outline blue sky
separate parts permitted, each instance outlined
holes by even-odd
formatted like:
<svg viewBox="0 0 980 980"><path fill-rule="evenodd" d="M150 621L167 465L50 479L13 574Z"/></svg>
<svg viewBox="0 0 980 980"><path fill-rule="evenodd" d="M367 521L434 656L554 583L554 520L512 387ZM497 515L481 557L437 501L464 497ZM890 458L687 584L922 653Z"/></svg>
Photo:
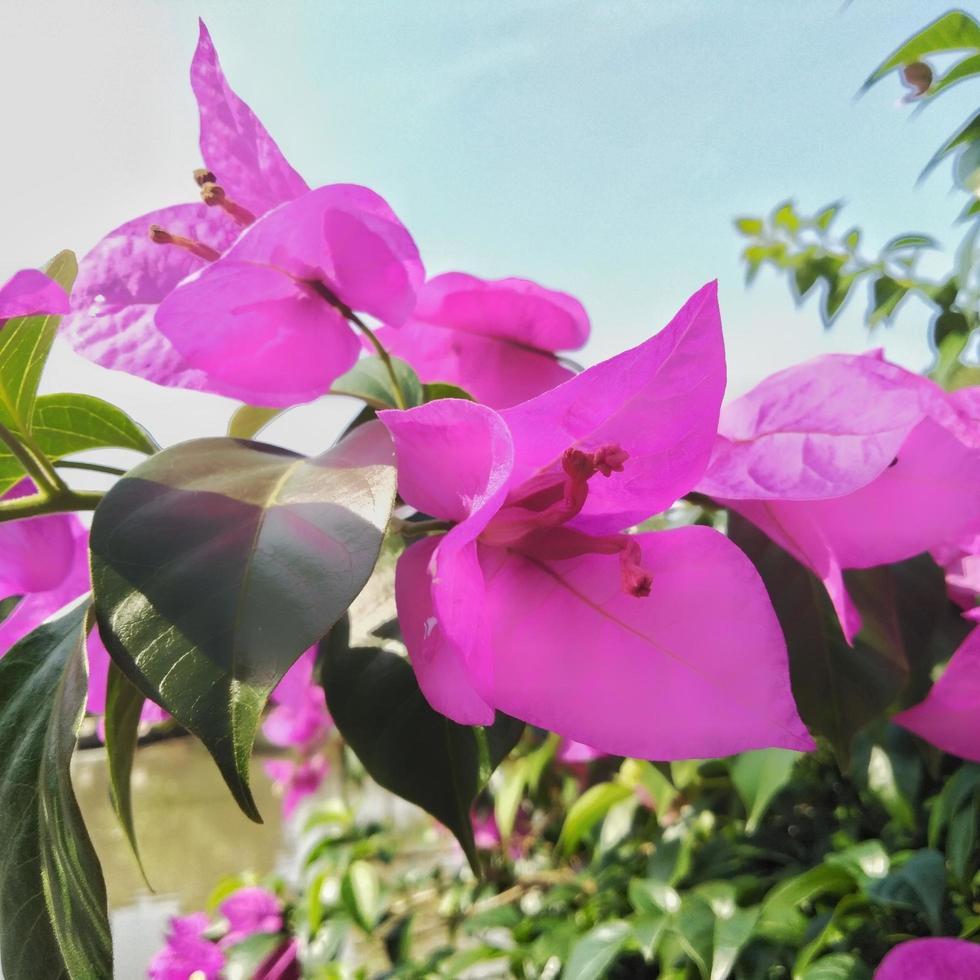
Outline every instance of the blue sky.
<svg viewBox="0 0 980 980"><path fill-rule="evenodd" d="M15 0L0 7L0 76L5 131L0 188L0 275L43 260L63 246L84 252L103 232L141 211L194 196L189 171L198 164L195 109L186 78L199 14L207 20L231 83L256 111L310 184L356 180L383 193L413 232L431 273L456 268L486 276L519 275L577 294L593 316L593 339L581 359L592 362L646 339L704 280L719 278L733 393L781 366L830 350L861 350L884 342L891 356L916 368L928 362L922 308L910 306L895 328L869 339L855 310L827 334L813 306L795 312L784 282L766 275L748 292L743 285L732 215L762 211L792 195L806 211L841 197L849 202L842 221L862 225L873 248L898 231L922 230L955 245L951 224L961 204L944 169L917 188L916 177L937 144L975 108L973 91L965 85L911 120L894 78L854 100L868 72L905 37L947 8L930 0L796 0L593 0L477 0L216 2L173 0ZM167 391L82 364L67 351L57 352L45 387L89 390L120 402L165 440L216 431L232 407L218 398ZM323 443L305 424L283 420L282 440L310 450Z"/></svg>

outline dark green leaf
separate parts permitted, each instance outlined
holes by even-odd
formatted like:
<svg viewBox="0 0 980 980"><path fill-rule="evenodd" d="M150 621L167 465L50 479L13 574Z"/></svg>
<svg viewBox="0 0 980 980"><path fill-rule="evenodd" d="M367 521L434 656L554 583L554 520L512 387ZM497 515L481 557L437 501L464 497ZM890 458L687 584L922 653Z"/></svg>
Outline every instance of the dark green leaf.
<svg viewBox="0 0 980 980"><path fill-rule="evenodd" d="M575 943L562 974L563 980L598 980L605 976L631 933L630 925L620 920L611 920L596 927L586 934Z"/></svg>
<svg viewBox="0 0 980 980"><path fill-rule="evenodd" d="M296 659L327 632L362 589L375 565L394 499L395 477L390 440L379 423L363 426L331 450L312 460L269 445L223 438L201 439L169 448L141 464L114 485L96 511L91 534L92 569L100 632L111 655L129 679L205 743L245 813L259 819L247 784L251 747L267 696Z"/></svg>
<svg viewBox="0 0 980 980"><path fill-rule="evenodd" d="M686 955L692 960L703 980L709 980L713 951L715 916L708 902L696 895L690 894L683 897L680 910L675 914L673 922L673 931Z"/></svg>
<svg viewBox="0 0 980 980"><path fill-rule="evenodd" d="M934 936L942 933L942 907L946 889L945 867L942 854L935 850L924 849L914 853L908 861L883 879L872 884L869 890L870 895L881 903L907 908L922 914Z"/></svg>
<svg viewBox="0 0 980 980"><path fill-rule="evenodd" d="M801 753L783 749L773 748L743 753L734 760L731 767L732 779L747 812L746 832L750 834L754 832L776 794L788 783L794 766Z"/></svg>
<svg viewBox="0 0 980 980"><path fill-rule="evenodd" d="M115 811L145 880L146 876L140 858L133 816L131 788L131 773L136 751L141 712L146 699L142 693L130 682L114 662L110 662L108 673L104 719L104 737L110 784L110 797Z"/></svg>
<svg viewBox="0 0 980 980"><path fill-rule="evenodd" d="M426 403L437 400L450 398L474 401L473 396L460 387L452 384L441 382L434 382L423 385L424 401Z"/></svg>
<svg viewBox="0 0 980 980"><path fill-rule="evenodd" d="M360 399L373 408L382 409L417 406L424 402L423 388L414 369L406 362L393 356L390 360L404 401L404 406L400 406L388 369L380 357L372 356L360 359L352 369L335 380L331 388L331 393L346 395Z"/></svg>
<svg viewBox="0 0 980 980"><path fill-rule="evenodd" d="M0 422L19 433L29 434L38 384L61 318L50 314L39 316L14 318L7 321L0 333ZM77 274L77 263L73 252L63 250L43 270L69 292Z"/></svg>
<svg viewBox="0 0 980 980"><path fill-rule="evenodd" d="M846 301L854 285L859 277L859 273L840 274L830 279L824 299L822 312L825 323L829 326L836 318Z"/></svg>
<svg viewBox="0 0 980 980"><path fill-rule="evenodd" d="M849 762L851 741L856 732L879 714L892 702L907 680L908 666L888 649L877 650L858 637L853 647L847 644L824 586L813 574L738 514L730 513L729 534L753 562L766 585L787 642L793 692L802 718L812 732L827 736L843 766Z"/></svg>
<svg viewBox="0 0 980 980"><path fill-rule="evenodd" d="M810 964L808 968L800 975L799 980L869 980L870 972L868 968L859 958L847 953L836 953L823 957Z"/></svg>
<svg viewBox="0 0 980 980"><path fill-rule="evenodd" d="M345 626L341 623L320 646L321 677L332 717L338 729L374 780L395 794L419 806L441 821L458 839L475 871L479 868L470 818L470 809L482 786L480 778L480 753L474 729L455 724L433 710L423 696L408 660L379 648L349 648ZM489 762L495 768L509 753L523 733L523 724L500 714L486 734Z"/></svg>
<svg viewBox="0 0 980 980"><path fill-rule="evenodd" d="M798 295L801 299L807 294L821 276L821 268L817 262L809 260L805 260L793 271L794 282Z"/></svg>
<svg viewBox="0 0 980 980"><path fill-rule="evenodd" d="M853 890L855 884L852 875L846 869L830 864L821 864L793 877L784 879L767 893L763 902L757 928L759 933L779 942L801 946L808 920L799 912L800 907L824 894L839 896Z"/></svg>
<svg viewBox="0 0 980 980"><path fill-rule="evenodd" d="M253 439L264 428L276 418L289 409L281 407L275 408L256 406L246 404L241 406L235 411L230 420L227 433L229 437L240 439Z"/></svg>
<svg viewBox="0 0 980 980"><path fill-rule="evenodd" d="M864 91L891 71L937 53L960 50L980 50L980 27L971 15L961 10L952 10L931 22L901 45L873 71L864 84Z"/></svg>
<svg viewBox="0 0 980 980"><path fill-rule="evenodd" d="M873 293L872 310L868 319L870 325L889 320L908 291L908 287L898 282L888 275L880 275L873 281L872 288Z"/></svg>
<svg viewBox="0 0 980 980"><path fill-rule="evenodd" d="M953 66L940 78L934 81L927 93L929 98L935 98L943 91L968 78L980 75L980 53L965 58Z"/></svg>
<svg viewBox="0 0 980 980"><path fill-rule="evenodd" d="M4 845L0 852L0 958L6 980L48 980L112 977L112 958L105 887L99 863L86 830L71 785L69 767L85 705L87 686L84 634L85 606L81 606L26 636L0 660L0 824L4 829Z"/></svg>

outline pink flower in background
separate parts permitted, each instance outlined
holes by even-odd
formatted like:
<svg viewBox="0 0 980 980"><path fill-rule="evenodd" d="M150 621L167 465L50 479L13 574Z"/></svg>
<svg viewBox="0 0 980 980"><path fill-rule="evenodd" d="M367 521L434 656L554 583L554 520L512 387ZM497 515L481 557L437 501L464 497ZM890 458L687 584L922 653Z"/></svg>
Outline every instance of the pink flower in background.
<svg viewBox="0 0 980 980"><path fill-rule="evenodd" d="M318 753L295 761L282 759L265 761L263 769L283 796L282 811L284 817L288 819L303 801L317 792L329 772L329 764L326 758Z"/></svg>
<svg viewBox="0 0 980 980"><path fill-rule="evenodd" d="M475 847L482 850L491 850L499 846L501 841L500 833L493 810L471 813L471 822Z"/></svg>
<svg viewBox="0 0 980 980"><path fill-rule="evenodd" d="M408 548L398 563L396 595L403 632L421 688L434 708L461 724L490 724L496 709L604 752L656 759L712 757L763 746L813 747L791 696L785 642L762 582L746 557L720 533L698 526L632 536L623 530L668 507L701 478L713 444L725 381L724 353L714 284L697 292L664 330L647 342L503 413L462 399L437 401L408 411L379 413L395 439L401 497L422 512L456 524L446 535L425 538Z"/></svg>
<svg viewBox="0 0 980 980"><path fill-rule="evenodd" d="M422 287L411 319L396 331L386 328L379 333L390 352L410 362L423 382L448 382L461 386L478 400L495 408L505 408L541 393L572 377L574 372L557 362L556 351L579 349L589 337L589 319L582 305L568 294L550 290L529 281L513 278L490 281L453 271L433 278Z"/></svg>
<svg viewBox="0 0 980 980"><path fill-rule="evenodd" d="M974 397L969 391L947 394L932 382L872 355L829 355L780 372L725 408L708 471L697 488L740 513L817 574L825 582L849 640L860 629L860 619L845 590L841 571L900 561L922 552L952 547L980 532L980 425Z"/></svg>
<svg viewBox="0 0 980 980"><path fill-rule="evenodd" d="M977 980L980 976L980 945L962 940L950 938L926 938L907 941L896 946L887 954L874 974L874 980Z"/></svg>
<svg viewBox="0 0 980 980"><path fill-rule="evenodd" d="M21 597L13 611L0 622L0 656L47 619L91 589L88 556L88 532L74 514L56 514L0 523L0 598ZM88 635L89 681L87 709L91 714L104 714L109 657L96 628ZM169 717L162 709L147 700L141 717L144 722L155 723ZM26 478L2 496L4 500L31 495L35 490L33 483Z"/></svg>
<svg viewBox="0 0 980 980"><path fill-rule="evenodd" d="M259 933L279 933L283 927L282 905L278 897L269 890L256 886L247 886L237 890L220 904L219 910L228 922L228 931L221 941L220 946L226 947L242 941L252 935Z"/></svg>
<svg viewBox="0 0 980 980"><path fill-rule="evenodd" d="M285 675L272 693L271 700L274 705L263 723L263 733L270 742L278 746L304 748L319 744L333 725L327 709L324 691L313 677L316 648L311 648L301 656Z"/></svg>
<svg viewBox="0 0 980 980"><path fill-rule="evenodd" d="M362 347L347 319L348 311L364 312L396 326L410 315L425 273L414 241L382 198L369 189L355 185L328 185L308 192L270 212L250 226L225 253L181 283L161 303L155 314L156 326L188 364L204 373L206 390L269 406L282 406L310 400L326 392L334 379L352 366Z"/></svg>
<svg viewBox="0 0 980 980"><path fill-rule="evenodd" d="M202 21L199 40L191 66L191 83L200 113L200 151L207 171L197 175L204 201L170 206L132 219L109 233L82 259L71 297L71 313L62 323L62 334L80 354L106 367L120 370L166 385L193 388L206 387L204 372L188 364L153 323L156 307L182 279L199 270L231 244L247 224L270 209L301 196L309 187L288 163L260 121L227 84L208 31Z"/></svg>
<svg viewBox="0 0 980 980"><path fill-rule="evenodd" d="M571 765L584 765L601 758L605 754L585 744L568 739L562 739L556 754L556 758L560 762Z"/></svg>
<svg viewBox="0 0 980 980"><path fill-rule="evenodd" d="M972 630L950 660L944 672L933 686L923 701L895 715L893 721L947 752L980 763L980 626Z"/></svg>
<svg viewBox="0 0 980 980"><path fill-rule="evenodd" d="M939 548L933 551L933 557L945 569L947 587L950 599L967 610L975 606L980 598L980 533L955 546Z"/></svg>
<svg viewBox="0 0 980 980"><path fill-rule="evenodd" d="M34 269L25 269L17 272L5 283L0 286L0 330L7 319L38 314L63 314L69 311L68 297L63 288L43 273Z"/></svg>
<svg viewBox="0 0 980 980"><path fill-rule="evenodd" d="M209 925L208 916L202 912L182 917L175 917L170 920L165 946L154 957L149 966L148 975L151 980L189 980L193 975L196 980L219 980L224 964L224 956L220 948L202 935Z"/></svg>

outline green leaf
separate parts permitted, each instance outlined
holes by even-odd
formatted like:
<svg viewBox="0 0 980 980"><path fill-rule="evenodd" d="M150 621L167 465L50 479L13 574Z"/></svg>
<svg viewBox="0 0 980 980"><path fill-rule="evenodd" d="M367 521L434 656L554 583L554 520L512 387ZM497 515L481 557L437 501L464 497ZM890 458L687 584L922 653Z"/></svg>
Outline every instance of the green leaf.
<svg viewBox="0 0 980 980"><path fill-rule="evenodd" d="M834 321L846 302L861 273L849 273L839 275L829 280L828 287L824 297L822 313L825 324L829 326Z"/></svg>
<svg viewBox="0 0 980 980"><path fill-rule="evenodd" d="M881 322L889 320L908 291L908 287L898 282L889 275L880 275L874 279L872 286L872 310L868 319L869 324L873 326Z"/></svg>
<svg viewBox="0 0 980 980"><path fill-rule="evenodd" d="M931 848L937 847L943 829L950 823L961 809L966 808L973 812L980 793L980 765L968 763L958 768L945 783L933 806L930 816L928 828L928 843Z"/></svg>
<svg viewBox="0 0 980 980"><path fill-rule="evenodd" d="M775 227L783 229L791 234L795 234L799 230L801 225L799 217L796 212L792 201L786 201L775 209L772 216L772 220Z"/></svg>
<svg viewBox="0 0 980 980"><path fill-rule="evenodd" d="M259 819L248 785L251 748L267 696L302 652L321 639L363 589L375 565L394 499L395 479L391 443L379 422L361 427L328 452L311 459L272 446L224 438L199 439L169 448L136 467L112 487L95 513L91 534L92 572L100 632L109 651L130 681L205 743L246 815Z"/></svg>
<svg viewBox="0 0 980 980"><path fill-rule="evenodd" d="M773 798L790 780L793 767L801 754L790 750L774 748L743 753L734 760L731 769L733 781L747 812L746 833L754 833Z"/></svg>
<svg viewBox="0 0 980 980"><path fill-rule="evenodd" d="M843 205L843 201L837 201L821 210L814 218L814 224L822 231L827 231L837 214L841 209Z"/></svg>
<svg viewBox="0 0 980 980"><path fill-rule="evenodd" d="M980 112L977 112L940 147L926 165L919 177L920 180L924 179L946 156L961 145L976 143L980 138Z"/></svg>
<svg viewBox="0 0 980 980"><path fill-rule="evenodd" d="M934 81L926 94L932 100L942 92L956 84L968 78L980 75L980 53L965 58L953 66L940 78Z"/></svg>
<svg viewBox="0 0 980 980"><path fill-rule="evenodd" d="M650 878L646 879L631 879L628 886L628 897L631 905L639 914L648 915L657 913L672 914L679 910L681 903L679 893L672 887L659 879Z"/></svg>
<svg viewBox="0 0 980 980"><path fill-rule="evenodd" d="M473 396L461 388L453 384L442 382L434 382L423 385L423 400L426 403L442 399L459 399L473 401Z"/></svg>
<svg viewBox="0 0 980 980"><path fill-rule="evenodd" d="M442 822L458 839L475 871L480 869L470 819L470 808L481 789L479 748L473 729L452 722L428 706L407 659L379 648L349 648L346 624L340 624L320 646L320 675L333 721L370 776L384 788L417 805ZM507 756L522 735L524 724L499 713L495 724L486 731L490 766L496 766Z"/></svg>
<svg viewBox="0 0 980 980"><path fill-rule="evenodd" d="M688 894L682 900L681 907L674 917L672 931L679 941L684 953L692 960L703 980L709 980L713 951L715 916L709 903L704 899L694 894Z"/></svg>
<svg viewBox="0 0 980 980"><path fill-rule="evenodd" d="M972 871L977 858L977 828L978 816L975 806L961 809L953 817L949 824L945 852L952 874L964 887L968 889Z"/></svg>
<svg viewBox="0 0 980 980"><path fill-rule="evenodd" d="M754 217L742 217L734 219L734 225L737 231L746 236L751 237L760 235L764 229L764 223L762 219Z"/></svg>
<svg viewBox="0 0 980 980"><path fill-rule="evenodd" d="M669 925L669 919L666 914L655 911L636 916L631 919L633 939L639 947L644 960L648 963L652 961L658 950L661 941Z"/></svg>
<svg viewBox="0 0 980 980"><path fill-rule="evenodd" d="M800 976L798 980L869 980L870 972L868 968L859 958L847 953L833 953L810 964Z"/></svg>
<svg viewBox="0 0 980 980"><path fill-rule="evenodd" d="M712 963L709 980L727 980L735 966L741 952L752 936L759 916L759 908L755 907L742 909L734 906L724 915L715 907L715 922Z"/></svg>
<svg viewBox="0 0 980 980"><path fill-rule="evenodd" d="M599 980L606 975L609 968L616 959L631 933L629 924L621 920L612 920L595 927L578 940L572 948L570 956L562 974L563 980Z"/></svg>
<svg viewBox="0 0 980 980"><path fill-rule="evenodd" d="M980 50L980 27L971 15L961 10L952 10L942 15L904 42L873 71L862 87L863 92L891 71L937 53L960 50Z"/></svg>
<svg viewBox="0 0 980 980"><path fill-rule="evenodd" d="M60 393L40 396L35 400L31 428L33 441L49 460L54 461L83 451L104 448L117 448L128 449L151 455L159 448L153 439L122 410L104 400L84 394ZM0 445L0 493L4 492L20 480L24 474L19 462L5 446Z"/></svg>
<svg viewBox="0 0 980 980"><path fill-rule="evenodd" d="M388 369L380 357L372 356L360 359L352 369L336 379L330 389L333 394L347 395L361 400L375 409L400 408ZM420 405L425 401L423 388L413 368L406 361L391 356L391 362L406 408Z"/></svg>
<svg viewBox="0 0 980 980"><path fill-rule="evenodd" d="M890 857L880 840L866 840L827 855L824 860L827 865L834 866L846 871L863 890L867 890L876 881L884 879L888 874L890 866Z"/></svg>
<svg viewBox="0 0 980 980"><path fill-rule="evenodd" d="M882 247L881 254L885 255L906 250L931 249L936 249L940 247L938 242L930 236L922 234L910 234L897 235L891 239Z"/></svg>
<svg viewBox="0 0 980 980"><path fill-rule="evenodd" d="M859 246L861 239L861 232L859 228L855 227L850 230L846 235L844 241L846 248L852 253L856 251Z"/></svg>
<svg viewBox="0 0 980 980"><path fill-rule="evenodd" d="M108 672L104 718L104 738L109 778L110 798L115 812L145 881L146 874L140 857L133 815L131 788L131 774L136 751L140 718L146 698L126 677L114 662L110 661Z"/></svg>
<svg viewBox="0 0 980 980"><path fill-rule="evenodd" d="M659 822L663 824L664 818L678 795L678 791L664 773L651 763L644 760L626 759L620 767L620 782L633 789L641 786L648 794Z"/></svg>
<svg viewBox="0 0 980 980"><path fill-rule="evenodd" d="M771 940L797 946L802 944L808 921L799 911L800 907L825 894L840 896L854 889L855 882L850 872L844 868L833 864L821 864L793 877L782 880L767 893L761 907L757 931Z"/></svg>
<svg viewBox="0 0 980 980"><path fill-rule="evenodd" d="M562 826L557 847L567 853L571 852L577 845L608 812L616 804L632 796L632 790L620 783L604 782L589 787L571 806Z"/></svg>
<svg viewBox="0 0 980 980"><path fill-rule="evenodd" d="M352 862L342 880L341 887L341 898L356 923L366 932L370 933L379 920L382 911L381 896L381 883L375 868L369 861L357 860Z"/></svg>
<svg viewBox="0 0 980 980"><path fill-rule="evenodd" d="M946 891L945 865L942 854L932 849L924 849L915 852L901 867L870 886L869 893L876 900L884 904L906 908L920 913L925 919L934 936L942 934L942 907Z"/></svg>
<svg viewBox="0 0 980 980"><path fill-rule="evenodd" d="M276 418L288 410L288 407L264 407L245 404L235 410L230 420L227 433L229 437L241 439L253 439L264 428Z"/></svg>
<svg viewBox="0 0 980 980"><path fill-rule="evenodd" d="M852 648L845 639L823 584L808 570L747 521L733 512L729 517L729 535L754 563L766 586L786 639L789 657L792 689L802 718L811 731L828 737L843 767L849 763L851 742L857 731L884 711L904 685L908 676L908 665L888 648L876 649L859 636Z"/></svg>
<svg viewBox="0 0 980 980"><path fill-rule="evenodd" d="M112 977L112 956L104 879L71 786L69 767L86 701L87 667L83 638L86 608L81 605L60 618L42 626L16 644L0 661L0 823L6 832L0 856L0 959L6 980Z"/></svg>
<svg viewBox="0 0 980 980"><path fill-rule="evenodd" d="M818 262L807 260L793 270L793 277L798 296L803 299L821 276L821 268Z"/></svg>
<svg viewBox="0 0 980 980"><path fill-rule="evenodd" d="M0 422L19 433L29 435L38 384L60 321L60 316L41 315L9 319L0 332ZM70 292L77 273L77 263L73 252L65 250L60 253L43 269L48 276Z"/></svg>

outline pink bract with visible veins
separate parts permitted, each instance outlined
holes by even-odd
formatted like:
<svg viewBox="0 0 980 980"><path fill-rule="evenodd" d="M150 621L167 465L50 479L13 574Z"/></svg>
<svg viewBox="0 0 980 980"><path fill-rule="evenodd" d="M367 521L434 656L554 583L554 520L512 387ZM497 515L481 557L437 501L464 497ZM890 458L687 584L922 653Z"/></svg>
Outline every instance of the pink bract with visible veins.
<svg viewBox="0 0 980 980"><path fill-rule="evenodd" d="M739 512L824 580L850 641L860 627L860 619L844 588L842 570L893 563L926 551L954 546L980 530L980 429L969 394L946 394L936 384L873 355L828 355L778 373L724 409L711 461L698 489Z"/></svg>
<svg viewBox="0 0 980 980"><path fill-rule="evenodd" d="M701 477L711 451L725 380L724 354L715 285L696 292L660 335L504 413L463 400L443 400L403 412L379 413L395 440L401 496L420 511L457 524L447 534L418 541L401 556L396 577L396 594L405 640L422 690L435 709L462 724L490 724L497 709L605 752L657 759L712 757L766 745L810 749L813 744L796 711L790 688L785 644L765 589L748 559L721 534L701 526L632 536L623 530L670 505Z"/></svg>
<svg viewBox="0 0 980 980"><path fill-rule="evenodd" d="M526 280L512 278L490 281L456 271L431 278L421 289L412 318L398 330L383 329L379 336L392 353L410 362L423 382L448 382L464 388L479 401L498 409L508 407L547 391L574 376L574 372L557 361L556 351L579 349L589 337L589 319L582 305L573 297Z"/></svg>
<svg viewBox="0 0 980 980"><path fill-rule="evenodd" d="M25 269L17 272L5 283L0 287L0 329L7 319L38 314L63 314L68 312L69 306L68 296L60 285L38 270L32 269Z"/></svg>
<svg viewBox="0 0 980 980"><path fill-rule="evenodd" d="M222 256L183 282L160 305L154 318L158 328L189 365L205 373L207 390L267 406L284 406L310 400L325 393L334 379L352 366L362 348L341 307L369 314L396 325L409 315L425 273L414 241L382 198L369 189L355 185L328 185L308 192L258 219Z"/></svg>
<svg viewBox="0 0 980 980"><path fill-rule="evenodd" d="M172 205L132 219L109 233L82 259L71 297L71 312L62 323L62 334L79 353L103 366L142 377L161 385L207 390L206 375L186 362L154 325L155 307L186 277L204 267L213 255L225 251L238 236L244 224L221 207L200 202ZM290 166L260 121L227 84L207 29L201 21L199 41L191 64L191 82L200 114L200 148L204 164L228 197L255 217L306 192L307 184ZM177 244L161 244L149 239L151 226L158 226L173 238L204 246L207 255Z"/></svg>

